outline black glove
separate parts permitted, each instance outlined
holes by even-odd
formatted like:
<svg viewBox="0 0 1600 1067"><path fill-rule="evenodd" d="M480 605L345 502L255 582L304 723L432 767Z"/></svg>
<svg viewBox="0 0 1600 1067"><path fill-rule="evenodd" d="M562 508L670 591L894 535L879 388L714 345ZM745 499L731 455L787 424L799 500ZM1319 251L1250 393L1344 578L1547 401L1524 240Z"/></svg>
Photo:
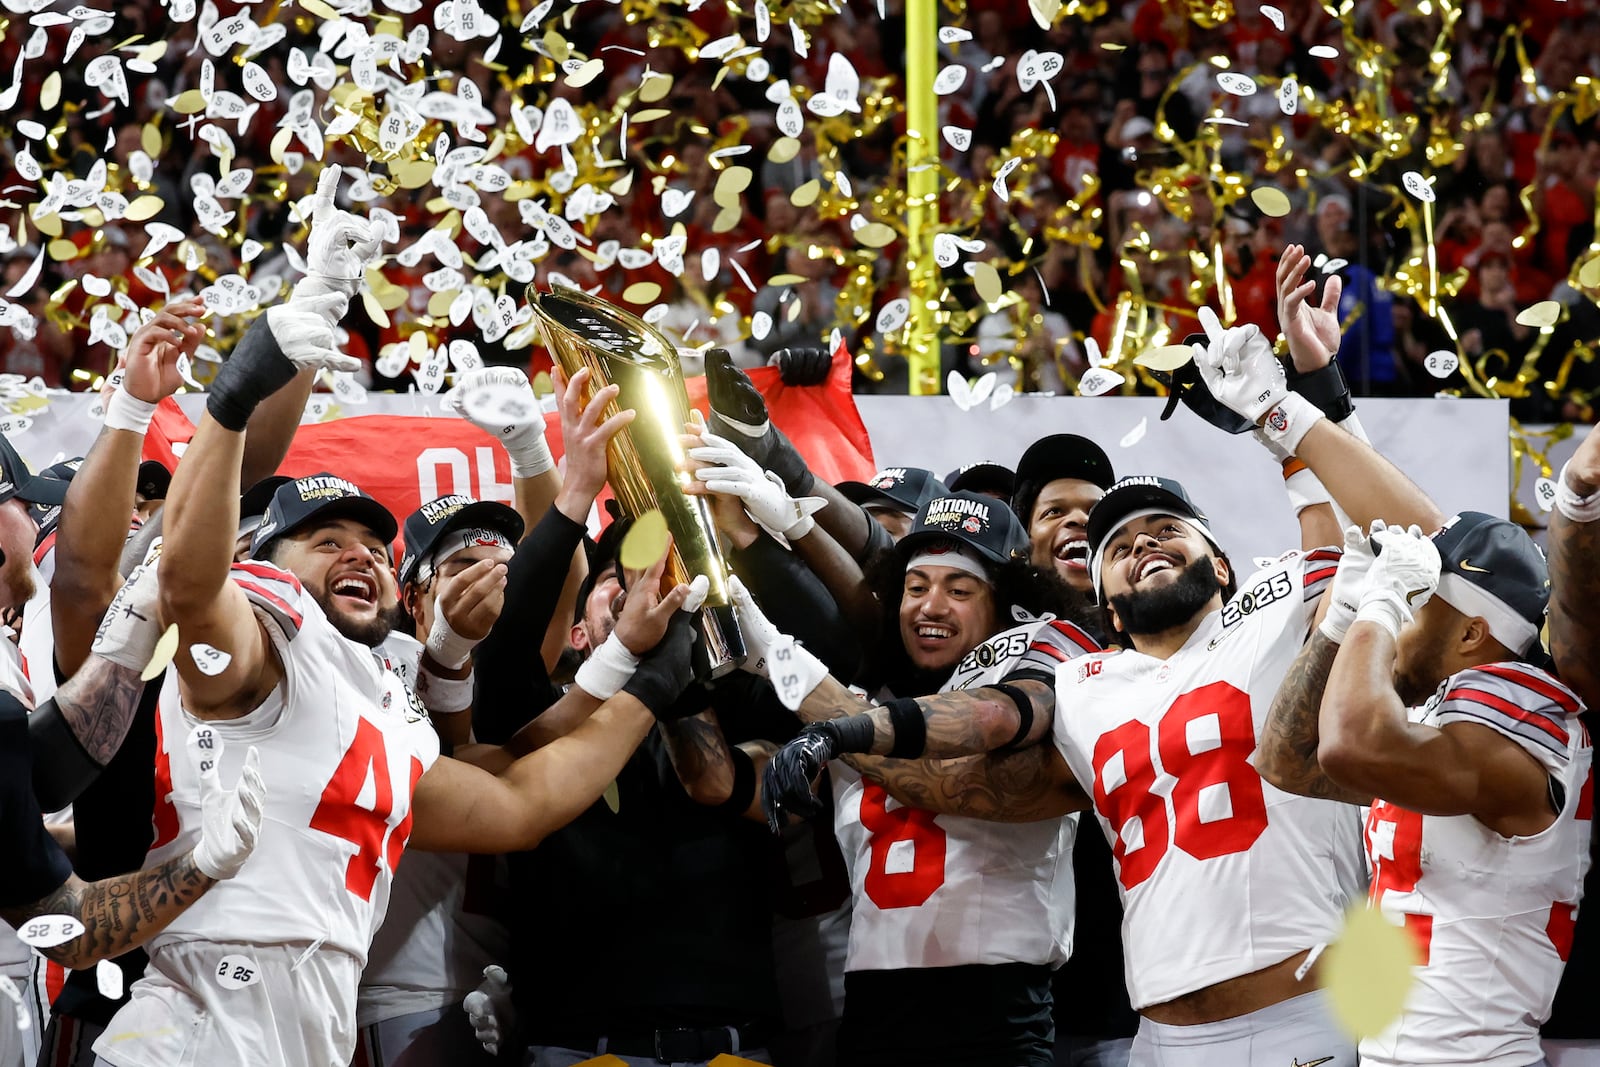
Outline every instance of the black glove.
<svg viewBox="0 0 1600 1067"><path fill-rule="evenodd" d="M809 724L772 756L766 766L763 779L762 802L770 829L775 833L780 833L786 818L786 812L794 812L805 818L813 818L823 810L823 803L812 793L812 783L823 767L837 754L839 737L832 721Z"/></svg>
<svg viewBox="0 0 1600 1067"><path fill-rule="evenodd" d="M622 691L633 696L660 718L667 714L694 679L691 654L696 634L695 614L678 611L660 642L644 656Z"/></svg>
<svg viewBox="0 0 1600 1067"><path fill-rule="evenodd" d="M779 369L781 381L787 386L812 386L821 384L828 379L832 366L832 358L827 350L819 348L783 348L774 353L769 363L775 363Z"/></svg>
<svg viewBox="0 0 1600 1067"><path fill-rule="evenodd" d="M283 352L270 327L268 315L264 313L258 316L215 375L207 393L206 410L218 424L231 431L242 432L255 408L265 399L289 383L298 372L298 368Z"/></svg>
<svg viewBox="0 0 1600 1067"><path fill-rule="evenodd" d="M746 374L734 364L727 350L714 348L707 352L704 362L710 412L709 427L712 432L733 442L747 455L765 469L778 475L790 495L797 498L811 495L813 478L804 460L784 434L771 424L765 400Z"/></svg>

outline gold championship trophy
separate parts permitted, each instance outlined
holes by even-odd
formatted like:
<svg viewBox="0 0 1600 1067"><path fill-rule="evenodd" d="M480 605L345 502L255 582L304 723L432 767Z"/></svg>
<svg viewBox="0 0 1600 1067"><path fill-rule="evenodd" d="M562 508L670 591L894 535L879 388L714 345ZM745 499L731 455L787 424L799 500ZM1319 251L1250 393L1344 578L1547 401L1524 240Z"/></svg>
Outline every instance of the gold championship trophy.
<svg viewBox="0 0 1600 1067"><path fill-rule="evenodd" d="M708 677L717 677L733 669L746 652L728 594L728 567L721 554L708 500L683 492L691 477L680 468L686 457L679 440L690 412L677 351L660 332L637 317L578 290L561 287L545 294L530 285L526 293L548 349L569 379L584 367L592 371L580 403L587 404L595 392L612 383L619 387L619 396L608 406L601 419L630 408L638 414L608 445L608 481L625 514L634 519L659 507L673 540L665 572L673 582L686 582L703 573L710 581L709 591L700 617L704 640L696 645L708 657Z"/></svg>

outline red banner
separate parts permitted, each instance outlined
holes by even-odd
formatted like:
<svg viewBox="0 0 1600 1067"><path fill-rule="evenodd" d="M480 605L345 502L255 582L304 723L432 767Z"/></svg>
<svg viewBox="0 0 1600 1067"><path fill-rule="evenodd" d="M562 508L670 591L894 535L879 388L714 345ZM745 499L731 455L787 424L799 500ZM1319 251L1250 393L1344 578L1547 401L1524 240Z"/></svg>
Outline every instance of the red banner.
<svg viewBox="0 0 1600 1067"><path fill-rule="evenodd" d="M452 492L510 503L512 495L509 457L493 438L462 419L376 415L345 418L301 427L279 472L297 476L329 471L353 481L382 502L400 521L426 501ZM836 358L830 379L820 386L794 387L782 385L776 368L758 368L749 374L766 399L773 422L790 438L817 476L831 483L849 479L866 480L874 471L870 440L850 393L851 362ZM159 460L173 468L194 427L171 400L162 403L145 441L144 458ZM687 379L689 402L703 413L707 410L704 377ZM557 459L563 454L559 417L547 414L547 439Z"/></svg>

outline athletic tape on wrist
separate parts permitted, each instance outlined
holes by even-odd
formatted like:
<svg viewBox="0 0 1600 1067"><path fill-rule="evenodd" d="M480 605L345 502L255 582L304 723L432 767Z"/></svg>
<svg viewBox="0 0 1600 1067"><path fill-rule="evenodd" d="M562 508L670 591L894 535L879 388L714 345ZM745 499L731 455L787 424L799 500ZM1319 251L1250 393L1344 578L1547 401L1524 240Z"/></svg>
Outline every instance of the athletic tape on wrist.
<svg viewBox="0 0 1600 1067"><path fill-rule="evenodd" d="M923 710L915 699L903 698L891 701L884 705L888 711L894 731L893 744L888 754L891 758L910 759L921 758L926 748L926 722Z"/></svg>
<svg viewBox="0 0 1600 1067"><path fill-rule="evenodd" d="M104 425L110 429L134 432L142 435L146 433L159 404L144 401L132 396L124 386L116 390L105 409Z"/></svg>
<svg viewBox="0 0 1600 1067"><path fill-rule="evenodd" d="M507 449L511 462L512 474L514 478L532 478L554 469L556 463L548 443L542 431L543 425L541 414L539 432L530 443L519 443L514 449L507 443Z"/></svg>
<svg viewBox="0 0 1600 1067"><path fill-rule="evenodd" d="M1353 622L1369 622L1383 627L1393 639L1398 640L1400 632L1410 617L1410 610L1401 599L1399 594L1390 589L1379 592L1370 592L1364 596Z"/></svg>
<svg viewBox="0 0 1600 1067"><path fill-rule="evenodd" d="M573 682L592 696L602 701L607 700L616 695L629 682L639 661L613 633L579 666Z"/></svg>
<svg viewBox="0 0 1600 1067"><path fill-rule="evenodd" d="M475 677L471 671L462 679L445 678L434 673L424 664L418 670L417 695L429 712L439 714L455 713L471 709Z"/></svg>
<svg viewBox="0 0 1600 1067"><path fill-rule="evenodd" d="M1013 750L1025 741L1033 726L1035 716L1031 700L1018 687L1002 682L992 684L985 687L1001 692L1015 704L1019 717L1019 726L1013 737L1002 746L1002 750Z"/></svg>
<svg viewBox="0 0 1600 1067"><path fill-rule="evenodd" d="M1570 461L1562 467L1556 481L1556 508L1567 520L1575 522L1590 522L1600 519L1600 491L1586 496L1580 496L1570 487L1567 478Z"/></svg>
<svg viewBox="0 0 1600 1067"><path fill-rule="evenodd" d="M729 757L732 766L734 778L732 789L728 799L715 807L719 810L738 815L748 809L754 801L756 793L756 775L753 761L748 754L736 746L731 746Z"/></svg>
<svg viewBox="0 0 1600 1067"><path fill-rule="evenodd" d="M833 736L835 744L835 755L854 753L871 753L876 736L876 725L869 713L842 717L826 721L819 726ZM890 755L895 756L895 752L891 751Z"/></svg>
<svg viewBox="0 0 1600 1067"><path fill-rule="evenodd" d="M436 615L426 642L426 648L433 659L443 667L457 671L468 663L477 641L463 636L454 630L441 609Z"/></svg>

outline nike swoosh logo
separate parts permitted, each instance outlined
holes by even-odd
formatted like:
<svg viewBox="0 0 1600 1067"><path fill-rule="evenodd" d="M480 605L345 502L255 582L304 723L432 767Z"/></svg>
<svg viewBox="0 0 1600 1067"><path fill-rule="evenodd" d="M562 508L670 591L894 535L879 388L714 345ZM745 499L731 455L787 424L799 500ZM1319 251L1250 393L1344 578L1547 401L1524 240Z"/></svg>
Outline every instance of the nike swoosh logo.
<svg viewBox="0 0 1600 1067"><path fill-rule="evenodd" d="M1485 568L1474 566L1470 563L1469 559L1463 559L1460 563L1461 569L1474 573L1493 574L1491 570ZM1309 1067L1309 1065L1302 1065L1302 1067Z"/></svg>
<svg viewBox="0 0 1600 1067"><path fill-rule="evenodd" d="M1319 1067L1319 1065L1327 1063L1334 1059L1332 1055L1301 1064L1296 1057L1293 1061L1291 1067Z"/></svg>
<svg viewBox="0 0 1600 1067"><path fill-rule="evenodd" d="M1419 596L1426 595L1429 591L1425 589L1416 589L1407 593L1406 600L1408 606L1414 603L1415 599ZM1312 1067L1312 1065L1298 1065L1298 1067Z"/></svg>

